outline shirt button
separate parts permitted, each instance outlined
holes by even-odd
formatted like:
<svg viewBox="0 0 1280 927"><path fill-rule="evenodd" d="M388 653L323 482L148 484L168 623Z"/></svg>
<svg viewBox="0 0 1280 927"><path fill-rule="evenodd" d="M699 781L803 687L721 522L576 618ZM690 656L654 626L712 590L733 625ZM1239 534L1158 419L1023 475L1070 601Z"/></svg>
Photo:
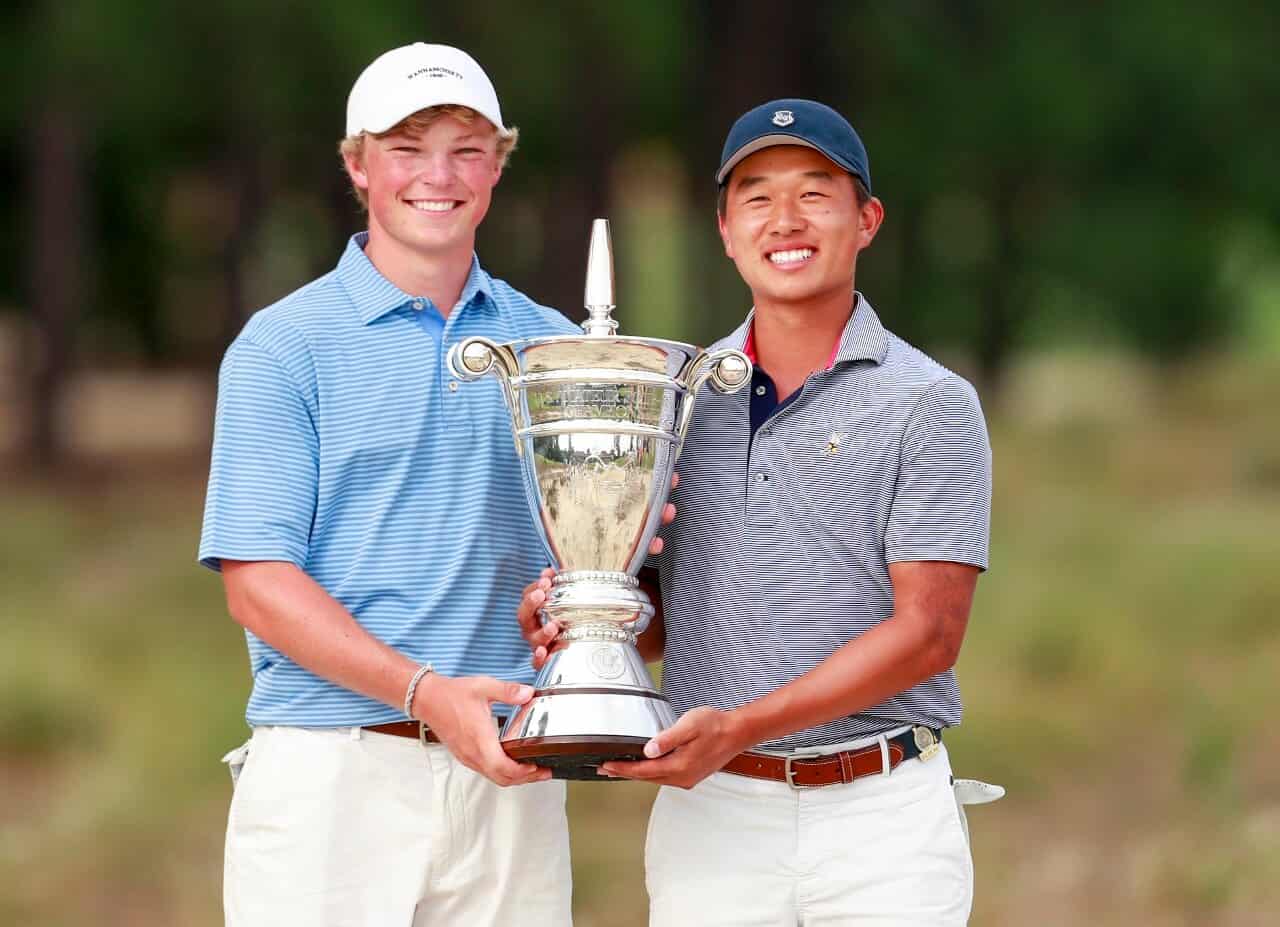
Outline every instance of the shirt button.
<svg viewBox="0 0 1280 927"><path fill-rule="evenodd" d="M456 392L458 389L458 381L454 380L450 382L448 388L451 392Z"/></svg>
<svg viewBox="0 0 1280 927"><path fill-rule="evenodd" d="M766 387L763 385L758 385L755 389L756 395L760 396L764 396L767 391Z"/></svg>
<svg viewBox="0 0 1280 927"><path fill-rule="evenodd" d="M758 472L756 475L756 481L760 483L766 482L768 478L764 472Z"/></svg>
<svg viewBox="0 0 1280 927"><path fill-rule="evenodd" d="M417 312L421 312L425 307L424 300L420 299L415 299L412 303L412 308Z"/></svg>

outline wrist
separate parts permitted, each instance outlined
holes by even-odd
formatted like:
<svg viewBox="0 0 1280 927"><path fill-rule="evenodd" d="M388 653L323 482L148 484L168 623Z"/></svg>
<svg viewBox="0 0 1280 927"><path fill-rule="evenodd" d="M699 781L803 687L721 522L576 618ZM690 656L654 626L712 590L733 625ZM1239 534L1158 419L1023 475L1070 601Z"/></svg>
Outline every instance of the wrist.
<svg viewBox="0 0 1280 927"><path fill-rule="evenodd" d="M758 733L756 721L752 708L754 703L747 703L744 705L726 712L730 744L734 747L735 752L742 752L750 749L758 744L763 739Z"/></svg>
<svg viewBox="0 0 1280 927"><path fill-rule="evenodd" d="M768 722L767 713L759 702L749 702L729 711L733 742L743 750L748 750L769 739Z"/></svg>
<svg viewBox="0 0 1280 927"><path fill-rule="evenodd" d="M411 719L420 719L418 704L420 698L429 684L428 680L435 675L432 664L428 662L418 667L407 684L404 698L403 711Z"/></svg>

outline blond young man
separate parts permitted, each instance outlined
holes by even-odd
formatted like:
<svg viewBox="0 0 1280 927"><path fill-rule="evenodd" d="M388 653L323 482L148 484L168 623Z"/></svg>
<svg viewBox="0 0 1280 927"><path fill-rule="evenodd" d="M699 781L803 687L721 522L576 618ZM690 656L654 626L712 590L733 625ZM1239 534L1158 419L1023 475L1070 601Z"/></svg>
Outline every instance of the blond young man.
<svg viewBox="0 0 1280 927"><path fill-rule="evenodd" d="M475 236L517 135L503 123L495 90L479 64L457 48L419 43L382 54L362 73L351 91L341 155L356 194L368 209L368 230L353 237L335 269L255 315L229 349L221 369L213 456L199 560L222 575L230 613L246 630L254 679L246 715L254 735L227 758L237 780L227 829L224 900L228 925L569 925L571 878L563 787L544 770L510 761L499 746L495 718L532 695L527 654L516 631L498 619L520 599L519 580L547 564L523 497L508 418L495 383L459 388L444 364L450 346L473 334L501 341L575 332L577 327L484 271L474 253Z"/></svg>

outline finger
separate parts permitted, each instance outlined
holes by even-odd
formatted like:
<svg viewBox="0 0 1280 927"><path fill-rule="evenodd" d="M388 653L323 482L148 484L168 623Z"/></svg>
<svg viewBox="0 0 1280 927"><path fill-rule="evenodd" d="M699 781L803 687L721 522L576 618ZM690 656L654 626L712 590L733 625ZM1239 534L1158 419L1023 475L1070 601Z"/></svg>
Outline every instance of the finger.
<svg viewBox="0 0 1280 927"><path fill-rule="evenodd" d="M660 760L626 761L609 761L599 767L600 772L607 776L619 778L625 778L640 781L650 781L667 777L675 774L674 761L669 759Z"/></svg>
<svg viewBox="0 0 1280 927"><path fill-rule="evenodd" d="M527 637L537 632L541 626L538 616L538 609L545 600L546 594L544 590L535 586L528 588L517 610L517 620L522 633Z"/></svg>
<svg viewBox="0 0 1280 927"><path fill-rule="evenodd" d="M531 763L520 763L507 756L496 736L491 739L487 739L481 746L483 757L484 775L501 785L508 786L543 780L550 777L550 769L545 770Z"/></svg>
<svg viewBox="0 0 1280 927"><path fill-rule="evenodd" d="M645 756L651 759L659 757L669 753L679 747L689 743L697 737L698 729L694 720L695 715L691 714L680 719L672 727L660 732L649 740L645 745L643 751Z"/></svg>
<svg viewBox="0 0 1280 927"><path fill-rule="evenodd" d="M549 621L530 636L530 643L536 647L545 647L550 645L558 636L561 629L559 624L554 621Z"/></svg>
<svg viewBox="0 0 1280 927"><path fill-rule="evenodd" d="M680 478L679 473L673 471L671 482L671 488L674 490L678 486Z"/></svg>
<svg viewBox="0 0 1280 927"><path fill-rule="evenodd" d="M656 555L660 554L664 547L663 539L656 537L651 540L648 550L650 555Z"/></svg>
<svg viewBox="0 0 1280 927"><path fill-rule="evenodd" d="M669 524L675 519L677 511L676 506L672 503L667 503L664 507L662 517L662 524Z"/></svg>
<svg viewBox="0 0 1280 927"><path fill-rule="evenodd" d="M532 664L535 669L539 670L543 667L548 657L548 652L546 646L539 646L534 651L532 659Z"/></svg>
<svg viewBox="0 0 1280 927"><path fill-rule="evenodd" d="M540 574L538 578L534 580L525 586L522 592L522 599L527 597L535 590L541 589L545 591L550 589L554 575L554 571L550 568L545 568Z"/></svg>

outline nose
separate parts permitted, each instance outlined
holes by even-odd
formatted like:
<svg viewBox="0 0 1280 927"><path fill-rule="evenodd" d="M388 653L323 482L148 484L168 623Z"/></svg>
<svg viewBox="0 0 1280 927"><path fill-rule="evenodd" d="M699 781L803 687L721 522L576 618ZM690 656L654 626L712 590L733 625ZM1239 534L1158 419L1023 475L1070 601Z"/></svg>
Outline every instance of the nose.
<svg viewBox="0 0 1280 927"><path fill-rule="evenodd" d="M780 197L775 200L773 211L769 218L769 231L773 234L785 236L801 230L804 226L804 220L795 202L788 197Z"/></svg>
<svg viewBox="0 0 1280 927"><path fill-rule="evenodd" d="M426 158L418 175L421 181L434 186L448 186L454 178L454 171L452 161L447 152L437 152Z"/></svg>

